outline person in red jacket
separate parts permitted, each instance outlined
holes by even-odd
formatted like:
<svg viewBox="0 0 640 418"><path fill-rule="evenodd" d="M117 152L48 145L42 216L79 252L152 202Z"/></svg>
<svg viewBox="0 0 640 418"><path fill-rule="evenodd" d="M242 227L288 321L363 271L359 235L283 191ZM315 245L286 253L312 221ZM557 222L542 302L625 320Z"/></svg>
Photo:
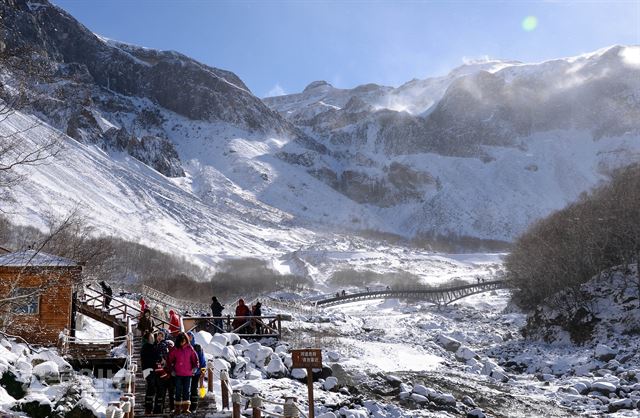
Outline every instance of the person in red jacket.
<svg viewBox="0 0 640 418"><path fill-rule="evenodd" d="M243 299L239 299L238 304L236 308L235 313L236 318L232 321L232 326L234 330L238 328L242 325L250 320L249 318L241 318L246 317L252 316L251 310L245 303ZM243 331L246 332L246 330Z"/></svg>
<svg viewBox="0 0 640 418"><path fill-rule="evenodd" d="M143 297L140 297L139 301L140 307L140 316L141 318L144 314L145 309L149 308L146 302Z"/></svg>
<svg viewBox="0 0 640 418"><path fill-rule="evenodd" d="M199 367L199 359L193 347L189 344L187 335L181 331L176 338L175 348L170 351L167 360L167 366L174 376L175 382L175 414L185 413L189 410L190 404L190 392L191 380L194 374L195 369Z"/></svg>
<svg viewBox="0 0 640 418"><path fill-rule="evenodd" d="M169 313L170 317L169 324L169 331L172 337L175 339L178 335L180 331L180 317L172 310L170 310Z"/></svg>

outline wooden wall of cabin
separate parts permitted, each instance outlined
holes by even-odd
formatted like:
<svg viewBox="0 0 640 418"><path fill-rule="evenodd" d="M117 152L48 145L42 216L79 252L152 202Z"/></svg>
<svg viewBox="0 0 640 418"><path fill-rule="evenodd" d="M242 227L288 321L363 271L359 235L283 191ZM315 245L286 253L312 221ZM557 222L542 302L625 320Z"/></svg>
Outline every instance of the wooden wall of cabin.
<svg viewBox="0 0 640 418"><path fill-rule="evenodd" d="M22 314L2 312L2 319L7 321L6 328L7 333L20 336L30 342L41 344L53 345L57 344L60 332L71 327L71 316L73 284L80 280L81 267L58 267L54 268L36 267L19 268L5 267L0 267L0 298L9 296L14 287L27 288L42 288L39 298L39 309L37 314Z"/></svg>

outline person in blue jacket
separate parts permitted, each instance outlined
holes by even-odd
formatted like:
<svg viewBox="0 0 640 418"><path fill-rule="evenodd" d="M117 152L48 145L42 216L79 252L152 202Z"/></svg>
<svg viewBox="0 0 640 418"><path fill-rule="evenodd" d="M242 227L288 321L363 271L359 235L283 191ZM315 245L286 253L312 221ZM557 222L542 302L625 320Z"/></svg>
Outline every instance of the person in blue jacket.
<svg viewBox="0 0 640 418"><path fill-rule="evenodd" d="M189 409L192 413L197 411L199 396L199 385L204 376L202 373L206 368L206 360L203 349L200 345L195 343L195 334L191 331L187 333L190 343L194 349L198 357L200 367L195 371L192 379L191 380L191 384L190 399L191 403Z"/></svg>

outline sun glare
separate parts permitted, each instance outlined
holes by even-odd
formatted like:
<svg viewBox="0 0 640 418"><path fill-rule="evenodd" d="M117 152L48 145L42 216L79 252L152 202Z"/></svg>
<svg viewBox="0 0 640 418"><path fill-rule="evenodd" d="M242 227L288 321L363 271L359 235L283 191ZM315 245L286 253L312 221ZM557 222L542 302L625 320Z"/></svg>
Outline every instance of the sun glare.
<svg viewBox="0 0 640 418"><path fill-rule="evenodd" d="M532 31L536 29L538 25L538 21L536 17L534 16L528 16L524 18L522 22L522 26L523 30L528 31Z"/></svg>

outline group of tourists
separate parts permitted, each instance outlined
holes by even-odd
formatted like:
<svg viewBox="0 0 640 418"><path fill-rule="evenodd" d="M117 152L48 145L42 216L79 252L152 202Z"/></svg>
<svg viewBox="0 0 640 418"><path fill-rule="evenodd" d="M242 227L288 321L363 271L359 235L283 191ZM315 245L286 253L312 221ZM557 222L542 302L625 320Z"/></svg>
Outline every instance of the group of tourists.
<svg viewBox="0 0 640 418"><path fill-rule="evenodd" d="M142 337L141 362L142 372L146 382L146 390L144 404L146 414L161 414L165 408L165 399L168 394L168 409L176 414L195 412L198 406L199 388L204 387L203 382L206 360L201 346L195 343L195 336L193 332L184 333L181 318L173 309L169 311L168 329L156 331L156 324L150 309L143 297L139 301L141 314L136 327ZM258 317L262 316L262 305L259 301L250 307L243 300L239 299L231 326L237 332L245 334L261 334L265 325ZM213 333L225 332L222 314L225 308L214 295L211 306L214 328Z"/></svg>
<svg viewBox="0 0 640 418"><path fill-rule="evenodd" d="M245 303L244 299L240 298L235 309L235 317L231 324L232 330L235 332L239 331L244 334L261 334L263 329L263 324L260 318L262 315L262 304L258 301L250 307ZM225 308L214 295L212 298L211 311L214 321L215 332L224 332L222 313Z"/></svg>
<svg viewBox="0 0 640 418"><path fill-rule="evenodd" d="M206 367L206 361L202 347L195 343L195 335L191 333L178 332L174 338L161 331L154 333L146 331L143 335L143 343L141 351L141 360L142 374L146 381L146 390L144 402L145 414L162 414L165 408L165 398L168 391L168 404L169 410L176 414L195 412L198 406L199 388L203 388L204 371Z"/></svg>

